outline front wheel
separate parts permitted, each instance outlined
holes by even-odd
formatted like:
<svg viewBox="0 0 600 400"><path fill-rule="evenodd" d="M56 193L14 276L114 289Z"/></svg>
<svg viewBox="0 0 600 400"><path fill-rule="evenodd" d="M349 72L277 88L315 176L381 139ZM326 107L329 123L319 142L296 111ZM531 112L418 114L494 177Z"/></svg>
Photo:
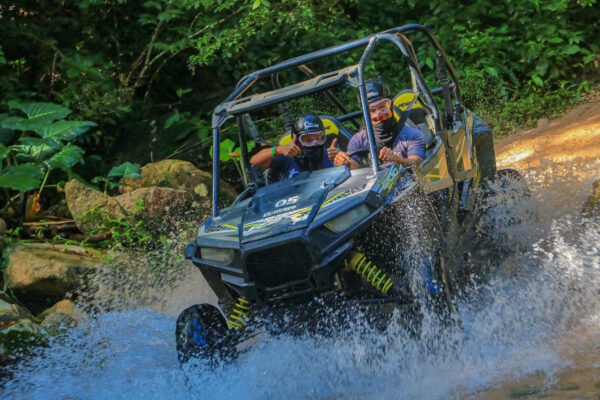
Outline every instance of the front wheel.
<svg viewBox="0 0 600 400"><path fill-rule="evenodd" d="M215 306L208 304L192 305L182 312L177 319L176 328L176 341L177 353L180 363L186 363L190 358L195 357L212 361L219 357L226 355L226 349L228 333L228 325L221 311Z"/></svg>

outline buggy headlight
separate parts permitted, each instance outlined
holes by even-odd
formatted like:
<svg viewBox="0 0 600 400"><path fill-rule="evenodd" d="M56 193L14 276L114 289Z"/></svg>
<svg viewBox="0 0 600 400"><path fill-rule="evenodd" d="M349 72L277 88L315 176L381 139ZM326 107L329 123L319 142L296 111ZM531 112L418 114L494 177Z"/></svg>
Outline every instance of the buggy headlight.
<svg viewBox="0 0 600 400"><path fill-rule="evenodd" d="M347 212L331 220L323 225L337 234L346 230L370 214L370 212L367 206L364 204L354 208Z"/></svg>
<svg viewBox="0 0 600 400"><path fill-rule="evenodd" d="M232 262L234 257L235 250L231 249L227 249L210 247L200 247L200 258L213 261L219 262L224 264L228 264Z"/></svg>

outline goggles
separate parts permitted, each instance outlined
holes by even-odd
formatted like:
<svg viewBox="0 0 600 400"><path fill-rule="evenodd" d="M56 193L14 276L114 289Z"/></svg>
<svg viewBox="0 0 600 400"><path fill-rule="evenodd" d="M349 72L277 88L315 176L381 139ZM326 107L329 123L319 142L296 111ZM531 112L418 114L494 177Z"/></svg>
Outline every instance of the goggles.
<svg viewBox="0 0 600 400"><path fill-rule="evenodd" d="M321 131L313 132L305 133L301 134L298 139L302 145L302 146L307 147L312 147L319 146L324 144L326 139L325 132Z"/></svg>
<svg viewBox="0 0 600 400"><path fill-rule="evenodd" d="M368 104L371 117L371 120L375 123L382 121L389 118L393 115L392 107L392 103L390 99L384 98Z"/></svg>

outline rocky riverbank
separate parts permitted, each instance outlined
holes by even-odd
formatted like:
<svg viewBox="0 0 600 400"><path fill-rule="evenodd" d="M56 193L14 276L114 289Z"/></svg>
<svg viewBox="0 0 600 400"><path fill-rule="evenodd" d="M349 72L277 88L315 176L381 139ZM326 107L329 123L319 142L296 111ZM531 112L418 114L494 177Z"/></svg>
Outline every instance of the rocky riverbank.
<svg viewBox="0 0 600 400"><path fill-rule="evenodd" d="M28 224L30 239L13 231L4 254L7 258L3 276L4 292L0 292L0 364L7 362L10 357L28 344L41 344L48 335L55 335L76 324L89 313L95 312L97 308L147 307L173 314L199 300L194 297L199 292L204 300L209 290L200 273L175 254L182 254L183 244L192 237L199 222L208 215L210 208L211 175L188 162L176 160L165 160L142 167L140 179L124 179L117 194L112 196L76 180L69 181L64 187L65 211L59 223L43 214L35 221ZM237 195L234 189L223 181L221 195L228 203ZM174 301L170 295L174 286L189 294ZM60 227L69 226L69 236L61 236ZM134 301L126 299L135 292ZM74 241L68 237L81 237Z"/></svg>

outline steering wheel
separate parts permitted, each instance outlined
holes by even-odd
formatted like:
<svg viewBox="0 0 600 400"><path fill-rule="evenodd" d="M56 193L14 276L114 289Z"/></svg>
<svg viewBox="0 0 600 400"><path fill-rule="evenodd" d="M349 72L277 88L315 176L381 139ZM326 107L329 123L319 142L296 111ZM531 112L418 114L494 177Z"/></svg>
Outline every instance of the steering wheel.
<svg viewBox="0 0 600 400"><path fill-rule="evenodd" d="M367 167L371 164L369 163L370 149L368 148L361 148L357 149L347 153L349 157L355 156L355 155L359 156L359 167L362 168Z"/></svg>

